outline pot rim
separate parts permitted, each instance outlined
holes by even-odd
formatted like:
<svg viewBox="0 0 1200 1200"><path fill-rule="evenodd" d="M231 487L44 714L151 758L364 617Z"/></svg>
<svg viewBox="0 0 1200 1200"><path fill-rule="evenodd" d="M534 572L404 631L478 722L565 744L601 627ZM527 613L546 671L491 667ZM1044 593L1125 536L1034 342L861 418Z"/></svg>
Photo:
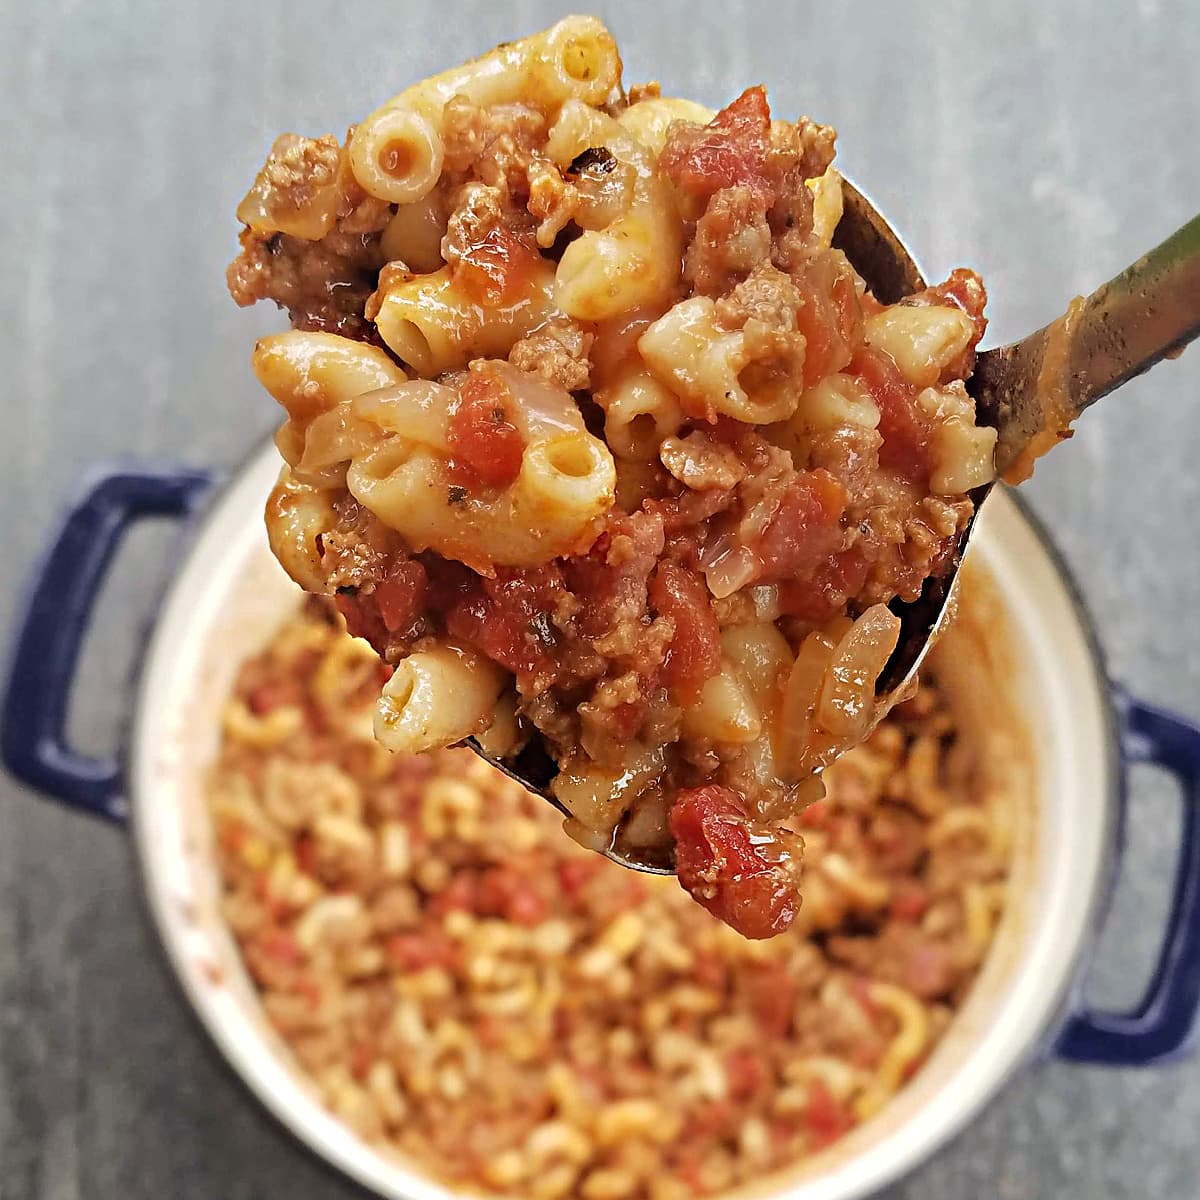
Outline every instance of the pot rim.
<svg viewBox="0 0 1200 1200"><path fill-rule="evenodd" d="M147 789L139 785L145 725L152 719L146 693L155 663L174 649L164 641L167 615L181 602L181 589L203 546L205 536L273 443L264 438L215 489L190 543L178 562L151 621L138 676L126 757L132 835L137 853L143 898L178 984L194 1014L228 1066L255 1098L311 1154L376 1194L417 1200L454 1195L417 1165L389 1159L363 1142L339 1119L323 1109L315 1114L302 1113L280 1085L283 1080L296 1093L303 1089L292 1068L282 1062L256 1068L197 979L195 968L168 913L150 864L156 852L148 837L144 809ZM1122 782L1118 711L1095 623L1064 557L1052 541L1045 524L1011 488L1002 491L1037 542L1069 602L1070 614L1085 642L1088 674L1102 721L1103 762L1099 764L1104 782L1100 850L1081 934L1065 956L1054 999L1031 1035L990 1083L939 1125L932 1137L914 1138L908 1147L835 1194L849 1200L901 1180L957 1136L1005 1088L1013 1076L1060 1028L1069 1002L1078 989L1081 972L1111 894L1120 833ZM736 1193L787 1200L825 1181L817 1176L788 1177L785 1171ZM276 1056L266 1037L258 1034L263 1055Z"/></svg>

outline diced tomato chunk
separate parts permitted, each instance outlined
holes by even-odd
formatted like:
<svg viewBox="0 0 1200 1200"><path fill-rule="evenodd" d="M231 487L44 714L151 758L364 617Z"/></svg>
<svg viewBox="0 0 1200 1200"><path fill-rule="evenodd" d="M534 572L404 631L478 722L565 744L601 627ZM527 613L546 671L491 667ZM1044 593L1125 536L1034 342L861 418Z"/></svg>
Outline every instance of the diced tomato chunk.
<svg viewBox="0 0 1200 1200"><path fill-rule="evenodd" d="M794 977L782 964L762 965L748 974L745 981L751 1007L764 1034L773 1037L784 1037L791 1028L798 986Z"/></svg>
<svg viewBox="0 0 1200 1200"><path fill-rule="evenodd" d="M373 596L349 592L342 592L335 597L335 605L345 622L347 630L351 636L362 638L369 642L373 648L382 653L389 641L389 632L379 613L377 604Z"/></svg>
<svg viewBox="0 0 1200 1200"><path fill-rule="evenodd" d="M587 857L572 857L559 863L557 869L559 884L564 893L572 899L576 898L591 879L603 868L604 860L597 855L591 855Z"/></svg>
<svg viewBox="0 0 1200 1200"><path fill-rule="evenodd" d="M277 962L293 965L302 961L304 954L291 931L285 928L275 926L264 929L258 936L256 945L263 955Z"/></svg>
<svg viewBox="0 0 1200 1200"><path fill-rule="evenodd" d="M350 1066L351 1074L360 1081L365 1078L376 1058L376 1053L373 1047L366 1043L357 1043L351 1048L350 1057Z"/></svg>
<svg viewBox="0 0 1200 1200"><path fill-rule="evenodd" d="M700 986L719 991L723 990L729 981L730 971L729 964L719 954L699 950L695 953L691 976Z"/></svg>
<svg viewBox="0 0 1200 1200"><path fill-rule="evenodd" d="M800 618L816 625L823 624L843 612L847 601L859 593L866 579L869 567L866 557L857 545L847 550L834 554L821 563L806 577L779 580L779 602L781 614Z"/></svg>
<svg viewBox="0 0 1200 1200"><path fill-rule="evenodd" d="M841 540L840 520L848 502L845 487L828 471L818 468L798 473L784 494L779 509L764 532L757 549L762 565L762 580L809 580Z"/></svg>
<svg viewBox="0 0 1200 1200"><path fill-rule="evenodd" d="M431 554L425 561L428 578L428 607L436 612L443 612L479 588L479 576L461 562Z"/></svg>
<svg viewBox="0 0 1200 1200"><path fill-rule="evenodd" d="M474 491L476 483L489 487L504 487L519 475L526 441L512 419L511 408L513 400L504 382L486 371L471 371L461 389L459 398L450 415L447 430L447 440L452 462L451 476Z"/></svg>
<svg viewBox="0 0 1200 1200"><path fill-rule="evenodd" d="M793 278L803 302L797 313L797 327L806 340L803 374L805 385L811 387L830 374L842 371L851 361L863 340L863 315L852 271L843 256L830 252L814 256Z"/></svg>
<svg viewBox="0 0 1200 1200"><path fill-rule="evenodd" d="M916 880L906 880L896 885L889 907L890 914L894 919L907 922L916 922L924 913L929 901L928 891Z"/></svg>
<svg viewBox="0 0 1200 1200"><path fill-rule="evenodd" d="M317 865L316 846L315 840L310 833L302 833L295 839L293 852L298 869L304 873L311 876L316 874Z"/></svg>
<svg viewBox="0 0 1200 1200"><path fill-rule="evenodd" d="M527 287L540 258L536 245L530 236L504 226L493 226L467 247L452 267L455 282L477 303L490 307L512 304L519 299Z"/></svg>
<svg viewBox="0 0 1200 1200"><path fill-rule="evenodd" d="M291 990L303 997L306 1001L310 1009L314 1011L318 1009L322 999L320 985L313 979L306 976L297 978L293 983Z"/></svg>
<svg viewBox="0 0 1200 1200"><path fill-rule="evenodd" d="M476 581L460 594L446 614L446 628L451 635L474 645L490 658L514 673L550 672L554 670L554 652L559 637L550 615L564 590L561 569L554 563L542 567L527 569L498 568L495 578Z"/></svg>
<svg viewBox="0 0 1200 1200"><path fill-rule="evenodd" d="M426 607L428 577L424 567L418 560L401 560L394 565L387 579L377 585L374 593L380 616L389 633L408 630Z"/></svg>
<svg viewBox="0 0 1200 1200"><path fill-rule="evenodd" d="M434 967L453 970L459 960L458 946L449 938L435 929L394 934L387 939L386 947L388 955L399 970L407 972L415 972Z"/></svg>
<svg viewBox="0 0 1200 1200"><path fill-rule="evenodd" d="M648 890L643 880L627 872L620 887L608 897L607 909L615 914L620 912L639 908L648 898Z"/></svg>
<svg viewBox="0 0 1200 1200"><path fill-rule="evenodd" d="M930 420L917 403L915 390L903 377L891 359L880 351L864 349L851 368L869 390L880 412L878 431L883 440L879 453L880 465L898 471L911 481L922 483L928 480L931 467L930 446L933 431Z"/></svg>
<svg viewBox="0 0 1200 1200"><path fill-rule="evenodd" d="M737 1114L729 1100L716 1100L704 1099L694 1106L690 1114L681 1139L684 1144L694 1139L704 1139L722 1136L728 1132ZM703 1193L705 1189L701 1186L697 1190Z"/></svg>
<svg viewBox="0 0 1200 1200"><path fill-rule="evenodd" d="M705 1185L704 1177L701 1163L695 1158L687 1158L677 1163L674 1169L676 1178L681 1182L688 1191L698 1196L704 1195L708 1190ZM689 1132L693 1129L693 1123L689 1122L687 1128ZM704 1130L697 1130L697 1136L704 1136Z"/></svg>
<svg viewBox="0 0 1200 1200"><path fill-rule="evenodd" d="M549 907L545 897L539 890L534 879L509 866L497 866L487 870L481 875L476 892L475 910L479 915L502 917L515 924L533 926L546 919Z"/></svg>
<svg viewBox="0 0 1200 1200"><path fill-rule="evenodd" d="M459 871L451 879L445 888L432 899L429 906L430 913L440 917L451 911L461 911L474 912L476 903L476 893L477 877L473 872Z"/></svg>
<svg viewBox="0 0 1200 1200"><path fill-rule="evenodd" d="M767 938L782 932L792 924L800 902L786 856L771 857L779 845L750 828L743 799L732 789L715 784L677 792L670 812L669 825L676 842L676 872L681 885L707 910L748 938Z"/></svg>
<svg viewBox="0 0 1200 1200"><path fill-rule="evenodd" d="M217 831L217 840L221 848L228 854L238 854L249 836L249 831L240 820L225 818L219 823Z"/></svg>
<svg viewBox="0 0 1200 1200"><path fill-rule="evenodd" d="M650 582L650 601L659 614L670 618L676 626L662 671L662 681L685 702L694 702L704 682L719 670L721 659L720 627L711 603L707 587L699 575L673 563L663 562Z"/></svg>
<svg viewBox="0 0 1200 1200"><path fill-rule="evenodd" d="M770 128L770 111L765 90L762 86L750 87L720 112L702 129L684 126L672 131L659 158L659 167L683 190L698 197L708 197L720 189L738 185L747 186L765 198L769 197L770 185L765 175L766 151Z"/></svg>
<svg viewBox="0 0 1200 1200"><path fill-rule="evenodd" d="M817 1079L810 1083L804 1118L810 1142L814 1149L822 1148L836 1141L853 1127L854 1121L849 1111L834 1098L823 1081Z"/></svg>
<svg viewBox="0 0 1200 1200"><path fill-rule="evenodd" d="M502 1044L504 1037L504 1023L498 1018L485 1012L475 1019L474 1030L480 1043L487 1049L495 1049Z"/></svg>
<svg viewBox="0 0 1200 1200"><path fill-rule="evenodd" d="M752 1050L743 1048L731 1051L725 1055L723 1065L728 1082L730 1097L738 1102L751 1101L767 1080L767 1069L761 1057Z"/></svg>

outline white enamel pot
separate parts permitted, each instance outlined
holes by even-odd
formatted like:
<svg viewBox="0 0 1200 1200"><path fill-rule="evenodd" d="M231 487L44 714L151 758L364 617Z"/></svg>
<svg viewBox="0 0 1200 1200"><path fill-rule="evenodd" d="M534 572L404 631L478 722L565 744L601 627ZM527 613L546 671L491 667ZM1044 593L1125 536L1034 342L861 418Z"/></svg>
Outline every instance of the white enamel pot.
<svg viewBox="0 0 1200 1200"><path fill-rule="evenodd" d="M1200 731L1182 719L1134 701L1110 686L1080 598L1043 535L1009 493L996 491L981 517L970 555L991 580L992 616L1006 627L1002 653L984 637L978 644L996 676L993 689L1021 716L1031 769L1021 790L1013 900L972 996L923 1070L879 1116L803 1167L749 1189L778 1200L847 1200L882 1188L928 1157L971 1119L1016 1069L1041 1054L1125 1066L1146 1065L1181 1052L1193 1030L1200 990ZM71 509L32 582L29 605L13 651L3 717L2 758L11 774L69 804L131 824L155 923L185 994L221 1051L262 1102L312 1150L377 1193L405 1200L439 1200L450 1195L423 1174L377 1152L324 1110L265 1022L220 914L201 779L216 750L221 706L242 657L258 648L296 604L296 591L268 553L261 512L277 471L276 451L268 444L220 489L199 471L123 466L98 473ZM64 740L65 704L91 604L122 533L140 516L186 516L190 548L155 620L146 650L124 755L113 761L81 757ZM1159 960L1142 1002L1128 1013L1091 1012L1079 999L1082 977L1121 851L1126 765L1133 760L1156 762L1179 777L1185 795L1179 866Z"/></svg>

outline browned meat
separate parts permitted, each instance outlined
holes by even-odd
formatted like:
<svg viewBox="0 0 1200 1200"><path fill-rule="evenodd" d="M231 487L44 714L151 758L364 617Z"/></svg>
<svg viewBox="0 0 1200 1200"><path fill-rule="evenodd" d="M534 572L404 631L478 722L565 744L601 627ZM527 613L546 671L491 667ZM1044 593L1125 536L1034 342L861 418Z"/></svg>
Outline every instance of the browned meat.
<svg viewBox="0 0 1200 1200"><path fill-rule="evenodd" d="M569 391L575 392L588 388L590 380L589 352L595 336L577 322L566 318L552 320L514 345L509 354L509 362L516 367L537 375Z"/></svg>

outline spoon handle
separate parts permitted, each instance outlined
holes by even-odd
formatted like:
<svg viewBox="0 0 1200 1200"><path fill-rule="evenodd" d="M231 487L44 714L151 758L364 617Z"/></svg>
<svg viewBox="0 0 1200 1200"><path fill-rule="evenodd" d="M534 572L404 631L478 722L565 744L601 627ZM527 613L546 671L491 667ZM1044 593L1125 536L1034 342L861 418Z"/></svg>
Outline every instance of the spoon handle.
<svg viewBox="0 0 1200 1200"><path fill-rule="evenodd" d="M1073 301L1064 315L1020 342L980 354L970 387L982 419L999 429L996 468L1013 483L1029 474L1035 457L1067 434L1070 422L1096 400L1181 349L1200 333L1200 219L1198 215L1158 246L1087 297Z"/></svg>

